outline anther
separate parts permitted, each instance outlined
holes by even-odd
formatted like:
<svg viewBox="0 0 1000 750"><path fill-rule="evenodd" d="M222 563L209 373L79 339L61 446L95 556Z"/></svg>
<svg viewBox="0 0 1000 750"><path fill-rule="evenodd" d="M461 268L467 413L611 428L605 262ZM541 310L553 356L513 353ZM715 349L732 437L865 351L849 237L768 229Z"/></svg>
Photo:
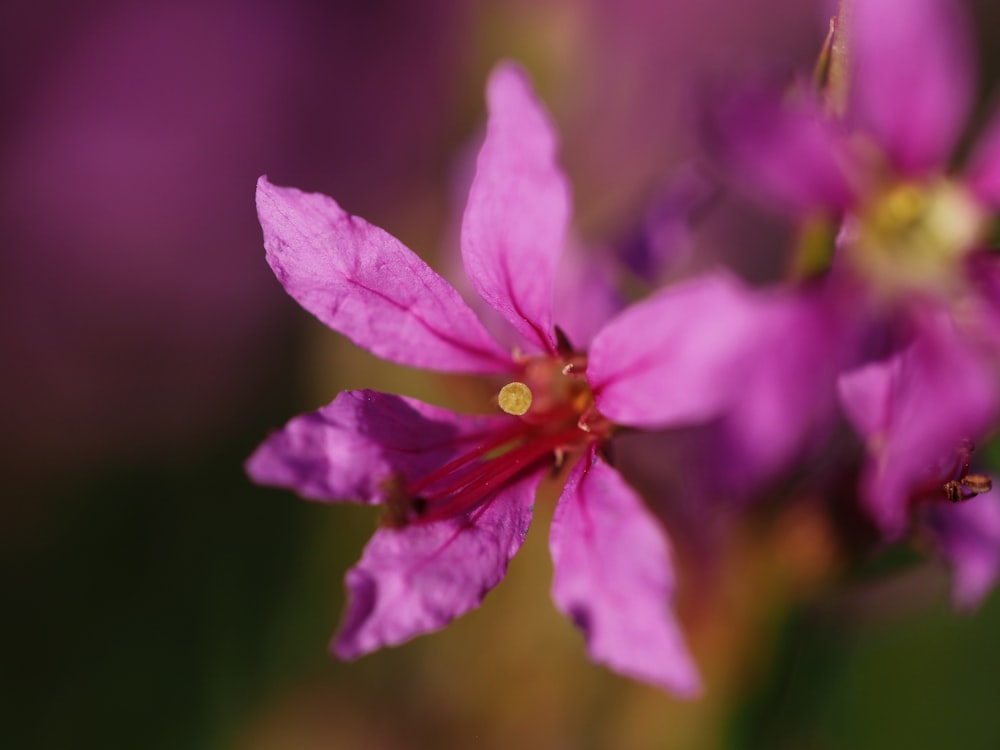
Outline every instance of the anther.
<svg viewBox="0 0 1000 750"><path fill-rule="evenodd" d="M504 386L500 391L498 397L498 403L500 407L505 413L516 416L520 416L526 413L530 408L532 401L532 394L530 388L524 383L515 381Z"/></svg>
<svg viewBox="0 0 1000 750"><path fill-rule="evenodd" d="M967 474L959 480L961 484L967 491L977 495L989 492L992 488L992 482L990 477L982 474Z"/></svg>

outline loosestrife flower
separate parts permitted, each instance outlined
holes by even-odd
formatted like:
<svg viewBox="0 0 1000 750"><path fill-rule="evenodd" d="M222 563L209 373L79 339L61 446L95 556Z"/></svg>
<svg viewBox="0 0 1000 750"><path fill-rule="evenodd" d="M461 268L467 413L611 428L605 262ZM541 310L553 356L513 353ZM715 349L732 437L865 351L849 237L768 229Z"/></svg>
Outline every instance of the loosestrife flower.
<svg viewBox="0 0 1000 750"><path fill-rule="evenodd" d="M992 497L963 502L991 489L990 478L968 471L973 445L960 439L949 453L937 454L923 435L929 430L936 434L959 435L971 427L986 430L984 416L966 394L988 392L995 385L984 381L982 369L964 366L970 359L955 349L964 345L948 332L949 320L928 320L924 334L902 353L843 374L837 386L849 422L865 440L869 456L862 482L888 496L906 497L918 526L953 566L955 577L953 596L958 607L972 608L989 592L1000 568L1000 504ZM928 407L935 401L943 401L952 408Z"/></svg>
<svg viewBox="0 0 1000 750"><path fill-rule="evenodd" d="M860 488L864 505L887 538L898 538L909 526L914 495L925 498L928 474L990 428L997 414L1000 329L997 260L985 251L992 220L1000 203L1000 114L994 118L961 172L949 171L949 159L967 119L974 89L967 31L957 5L949 0L844 0L833 43L838 65L847 65L846 87L823 98L799 89L792 95L762 88L747 89L730 97L705 120L708 147L739 183L797 217L805 228L829 227L837 235L827 277L808 286L833 313L843 334L834 339L848 349L830 355L846 363L838 391L849 421L868 442L871 459ZM872 372L879 372L881 399L895 404L877 425L858 405L870 396ZM988 569L991 583L1000 571L1000 536L994 534L975 566ZM968 604L989 585L967 585L959 581L955 596ZM941 478L936 495L940 502L948 500L952 479ZM980 513L997 514L994 498L977 498ZM951 555L962 579L962 551ZM957 510L944 506L938 515Z"/></svg>
<svg viewBox="0 0 1000 750"><path fill-rule="evenodd" d="M743 347L748 317L739 286L724 275L708 275L648 298L605 323L585 349L575 349L556 325L552 300L556 264L564 244L570 209L568 184L555 162L556 141L550 123L519 68L504 63L492 73L487 89L489 121L462 223L461 242L465 270L476 291L512 328L519 343L513 352L497 343L454 289L394 237L343 211L331 198L258 181L257 203L269 263L289 294L326 324L386 360L427 369L503 377L496 415L463 415L403 397L367 391L344 392L320 410L293 419L255 452L246 465L251 477L261 483L291 488L310 499L383 505L386 519L346 578L350 601L332 650L340 657L352 658L439 628L476 606L501 579L527 533L536 489L545 473L572 463L551 524L550 547L555 570L552 592L556 605L583 631L591 658L621 673L689 696L699 689L699 677L668 607L675 588L668 538L637 495L607 461L605 450L619 427L657 427L712 417L734 391L737 353Z"/></svg>

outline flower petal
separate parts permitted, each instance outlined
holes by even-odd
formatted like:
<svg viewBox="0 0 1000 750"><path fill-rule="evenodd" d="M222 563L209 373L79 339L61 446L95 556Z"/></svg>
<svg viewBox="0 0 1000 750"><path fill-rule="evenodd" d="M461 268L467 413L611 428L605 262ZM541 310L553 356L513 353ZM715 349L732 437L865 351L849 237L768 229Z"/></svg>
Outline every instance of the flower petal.
<svg viewBox="0 0 1000 750"><path fill-rule="evenodd" d="M894 357L890 359L864 365L841 375L838 379L837 390L841 405L848 421L859 435L867 439L875 437L887 430L891 420L891 406L893 402L893 391L899 379L899 373L902 362L902 357Z"/></svg>
<svg viewBox="0 0 1000 750"><path fill-rule="evenodd" d="M510 426L511 418L461 415L411 399L367 390L340 393L333 402L315 412L295 417L281 430L270 436L247 461L246 471L256 483L293 489L305 498L324 501L349 500L370 504L383 503L400 483L419 479Z"/></svg>
<svg viewBox="0 0 1000 750"><path fill-rule="evenodd" d="M630 307L609 322L594 338L588 359L587 376L594 392L596 406L603 415L620 424L642 427L658 427L705 420L716 416L738 393L740 382L740 364L748 355L758 313L751 295L735 279L721 272L678 284Z"/></svg>
<svg viewBox="0 0 1000 750"><path fill-rule="evenodd" d="M457 292L414 253L389 234L342 210L332 199L322 195L274 186L261 176L257 186L257 211L263 230L268 262L289 294L324 323L380 357L403 364L442 371L482 373L501 372L510 368L510 355L499 347Z"/></svg>
<svg viewBox="0 0 1000 750"><path fill-rule="evenodd" d="M850 163L844 135L813 98L803 91L793 100L773 88L761 86L728 93L709 105L702 114L700 135L710 156L724 168L727 174L753 196L765 200L796 215L815 212L834 213L848 206L852 200L852 193L845 172Z"/></svg>
<svg viewBox="0 0 1000 750"><path fill-rule="evenodd" d="M721 190L714 179L710 179L694 166L683 165L674 171L652 196L644 218L619 245L618 254L621 260L636 276L656 284L662 283L691 259L694 249L694 233L698 217L718 199Z"/></svg>
<svg viewBox="0 0 1000 750"><path fill-rule="evenodd" d="M977 607L994 586L1000 576L1000 498L988 496L973 498L959 505L938 505L927 509L926 520L940 552L953 568L953 601L958 608L969 610Z"/></svg>
<svg viewBox="0 0 1000 750"><path fill-rule="evenodd" d="M850 328L844 319L830 309L827 289L814 287L792 292L780 288L755 292L755 329L751 336L753 351L740 373L740 397L733 401L720 424L721 443L712 447L716 476L728 481L729 486L748 492L786 467L792 459L803 454L818 437L826 434L836 417L835 384L838 370L849 350Z"/></svg>
<svg viewBox="0 0 1000 750"><path fill-rule="evenodd" d="M959 338L949 320L937 319L924 322L914 343L900 355L844 376L840 391L848 417L868 444L870 458L862 480L862 499L885 535L891 539L900 536L906 530L910 496L928 481L946 481L937 477L942 461L953 455L963 440L977 438L989 426L997 408L996 382L975 350ZM870 416L860 416L865 409L872 411Z"/></svg>
<svg viewBox="0 0 1000 750"><path fill-rule="evenodd" d="M559 314L558 325L575 348L586 349L597 331L617 312L625 305L619 290L618 266L611 261L606 254L594 249L589 250L570 242L560 260L554 291L554 296Z"/></svg>
<svg viewBox="0 0 1000 750"><path fill-rule="evenodd" d="M502 488L491 501L466 517L409 526L399 529L379 529L369 542L359 563L347 573L346 582L350 596L341 628L332 645L334 653L342 659L352 659L385 646L397 645L416 636L440 629L457 617L477 607L487 592L503 579L509 562L520 547L528 530L534 495L545 470L537 470Z"/></svg>
<svg viewBox="0 0 1000 750"><path fill-rule="evenodd" d="M668 609L675 589L668 540L659 525L624 479L591 451L575 465L559 500L552 523L550 541L554 570L552 594L558 608L583 631L591 659L621 673L691 698L700 690L700 678L685 645L683 635Z"/></svg>
<svg viewBox="0 0 1000 750"><path fill-rule="evenodd" d="M467 274L481 296L517 329L531 347L554 353L556 345L552 316L555 267L564 244L570 209L569 185L555 162L556 138L546 114L533 93L523 71L508 62L494 69L488 84L489 121L462 224L462 252Z"/></svg>
<svg viewBox="0 0 1000 750"><path fill-rule="evenodd" d="M851 114L861 126L872 130L898 170L911 175L919 175L943 166L951 153L969 114L975 85L970 50L971 35L958 3L951 0L866 0L852 3L851 28L848 44L853 53Z"/></svg>
<svg viewBox="0 0 1000 750"><path fill-rule="evenodd" d="M982 202L995 209L1000 207L1000 108L996 109L979 139L972 154L966 172L965 183Z"/></svg>

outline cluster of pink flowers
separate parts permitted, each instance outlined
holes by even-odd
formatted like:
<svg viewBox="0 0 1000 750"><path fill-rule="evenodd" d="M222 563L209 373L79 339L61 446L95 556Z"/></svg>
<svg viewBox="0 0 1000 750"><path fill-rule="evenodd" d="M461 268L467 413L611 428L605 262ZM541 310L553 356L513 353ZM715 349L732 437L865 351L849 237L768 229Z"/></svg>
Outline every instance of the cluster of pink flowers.
<svg viewBox="0 0 1000 750"><path fill-rule="evenodd" d="M959 9L949 0L856 0L838 29L849 49L843 98L830 88L772 89L755 85L715 98L705 110L699 133L727 186L745 190L810 231L811 272L767 287L752 287L727 270L716 269L668 286L616 311L588 337L580 318L593 316L592 296L609 300L612 282L597 271L581 274L575 293L556 288L571 213L569 184L557 165L555 131L523 72L510 62L497 66L487 83L488 123L461 226L461 252L468 280L498 322L488 329L459 292L394 237L341 209L332 199L259 180L256 199L269 265L290 295L323 323L385 360L414 367L482 377L497 393L494 414L461 414L404 397L369 391L346 391L315 412L297 417L263 443L246 464L255 482L293 489L308 499L383 505L384 521L347 577L349 604L332 650L350 659L437 629L471 609L500 581L527 534L537 488L547 473L566 478L550 529L554 602L583 633L591 658L623 674L683 695L696 695L701 681L672 608L675 578L668 532L614 465L612 448L621 432L711 425L718 442L711 451L753 488L789 470L842 421L854 429L864 452L856 501L884 542L895 542L916 528L927 533L954 570L956 603L969 608L982 600L1000 572L1000 506L985 475L972 471L974 443L989 435L1000 405L1000 268L989 244L1000 193L1000 119L988 126L963 170L953 170L948 160L967 120L973 87Z"/></svg>

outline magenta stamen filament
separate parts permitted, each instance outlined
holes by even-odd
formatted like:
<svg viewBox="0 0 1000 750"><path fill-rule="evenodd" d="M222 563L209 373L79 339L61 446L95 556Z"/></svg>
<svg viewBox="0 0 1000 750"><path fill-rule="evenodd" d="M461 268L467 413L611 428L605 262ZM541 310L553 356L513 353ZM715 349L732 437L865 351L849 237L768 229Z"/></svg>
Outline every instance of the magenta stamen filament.
<svg viewBox="0 0 1000 750"><path fill-rule="evenodd" d="M575 426L565 430L531 439L467 472L462 472L451 481L427 494L419 495L419 491L451 472L462 467L491 450L510 441L510 435L503 440L498 438L451 462L446 466L407 488L408 495L423 501L424 506L411 521L419 523L435 521L456 516L473 508L515 476L566 445L579 442L583 433Z"/></svg>

